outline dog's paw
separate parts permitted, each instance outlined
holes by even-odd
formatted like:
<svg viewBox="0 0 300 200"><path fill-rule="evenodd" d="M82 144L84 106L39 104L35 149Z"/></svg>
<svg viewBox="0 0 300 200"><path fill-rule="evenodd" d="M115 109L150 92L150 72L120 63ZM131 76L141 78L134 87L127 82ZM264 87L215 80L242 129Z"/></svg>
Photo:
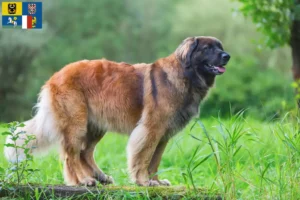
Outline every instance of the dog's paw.
<svg viewBox="0 0 300 200"><path fill-rule="evenodd" d="M165 179L161 180L159 180L159 184L163 186L171 186L171 184L169 180Z"/></svg>
<svg viewBox="0 0 300 200"><path fill-rule="evenodd" d="M146 185L147 186L153 187L161 185L160 184L158 181L154 180L149 180Z"/></svg>
<svg viewBox="0 0 300 200"><path fill-rule="evenodd" d="M100 173L95 175L96 180L97 180L103 185L113 184L114 182L114 181L113 177L107 175L103 173Z"/></svg>
<svg viewBox="0 0 300 200"><path fill-rule="evenodd" d="M105 179L102 179L101 182L100 180L101 184L106 185L115 183L114 182L114 180L112 176L105 175Z"/></svg>
<svg viewBox="0 0 300 200"><path fill-rule="evenodd" d="M96 186L97 181L96 180L96 179L89 177L87 177L80 181L80 184L86 186Z"/></svg>

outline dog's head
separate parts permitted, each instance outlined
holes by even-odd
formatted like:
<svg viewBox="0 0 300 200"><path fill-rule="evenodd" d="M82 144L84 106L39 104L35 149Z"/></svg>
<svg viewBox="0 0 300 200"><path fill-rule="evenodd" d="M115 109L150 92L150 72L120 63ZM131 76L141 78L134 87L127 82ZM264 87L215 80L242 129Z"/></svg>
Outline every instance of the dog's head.
<svg viewBox="0 0 300 200"><path fill-rule="evenodd" d="M9 14L15 14L16 12L16 7L17 7L16 3L8 3L8 10Z"/></svg>
<svg viewBox="0 0 300 200"><path fill-rule="evenodd" d="M225 66L228 62L230 58L230 55L224 51L221 42L217 39L213 37L204 37L190 37L184 40L180 46L177 49L175 53L186 73L191 74L191 73L204 74L219 75L225 73Z"/></svg>

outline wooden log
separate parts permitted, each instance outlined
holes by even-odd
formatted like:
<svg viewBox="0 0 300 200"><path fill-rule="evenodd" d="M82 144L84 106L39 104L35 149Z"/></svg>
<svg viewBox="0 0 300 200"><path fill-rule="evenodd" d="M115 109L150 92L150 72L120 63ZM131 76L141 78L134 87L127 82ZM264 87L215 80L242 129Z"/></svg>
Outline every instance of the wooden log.
<svg viewBox="0 0 300 200"><path fill-rule="evenodd" d="M218 193L210 194L206 191L202 189L194 190L188 190L184 187L179 186L177 187L147 187L125 186L118 186L82 187L75 187L60 185L48 185L44 186L36 185L21 185L23 186L5 187L0 192L0 197L7 197L16 198L21 197L25 199L35 199L66 198L66 197L74 199L122 199L126 197L130 199L133 198L147 199L151 198L174 199L180 199L184 198L193 199L214 199L221 200L222 198Z"/></svg>

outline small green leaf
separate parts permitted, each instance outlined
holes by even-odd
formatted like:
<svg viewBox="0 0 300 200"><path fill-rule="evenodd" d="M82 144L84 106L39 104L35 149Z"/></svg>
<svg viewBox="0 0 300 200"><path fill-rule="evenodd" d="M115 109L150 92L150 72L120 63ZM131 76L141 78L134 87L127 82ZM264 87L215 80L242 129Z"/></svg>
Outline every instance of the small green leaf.
<svg viewBox="0 0 300 200"><path fill-rule="evenodd" d="M241 144L235 151L233 155L233 157L238 153L242 146Z"/></svg>
<svg viewBox="0 0 300 200"><path fill-rule="evenodd" d="M9 143L5 144L4 145L4 146L9 147L17 147L13 144Z"/></svg>
<svg viewBox="0 0 300 200"><path fill-rule="evenodd" d="M21 131L16 134L25 134L27 132L25 131Z"/></svg>
<svg viewBox="0 0 300 200"><path fill-rule="evenodd" d="M2 131L1 135L12 135L12 133L7 131L3 132Z"/></svg>
<svg viewBox="0 0 300 200"><path fill-rule="evenodd" d="M190 135L191 137L201 142L202 142L202 140L191 134Z"/></svg>
<svg viewBox="0 0 300 200"><path fill-rule="evenodd" d="M204 158L198 163L195 165L191 171L192 172L200 165L203 163L215 153L212 153L210 154Z"/></svg>
<svg viewBox="0 0 300 200"><path fill-rule="evenodd" d="M24 154L27 155L30 149L24 149Z"/></svg>
<svg viewBox="0 0 300 200"><path fill-rule="evenodd" d="M25 124L23 123L21 123L17 126L20 127L25 127Z"/></svg>
<svg viewBox="0 0 300 200"><path fill-rule="evenodd" d="M11 171L16 171L17 169L17 167L16 166L12 166L12 167L8 169Z"/></svg>
<svg viewBox="0 0 300 200"><path fill-rule="evenodd" d="M18 136L14 136L10 138L12 139L11 140L15 141L19 139L19 137Z"/></svg>

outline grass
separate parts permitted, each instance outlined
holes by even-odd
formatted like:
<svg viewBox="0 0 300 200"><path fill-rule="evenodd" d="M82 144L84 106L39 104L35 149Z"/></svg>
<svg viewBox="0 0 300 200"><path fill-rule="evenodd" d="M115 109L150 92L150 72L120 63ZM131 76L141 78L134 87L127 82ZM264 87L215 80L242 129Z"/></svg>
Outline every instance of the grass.
<svg viewBox="0 0 300 200"><path fill-rule="evenodd" d="M263 122L251 119L244 119L240 114L227 119L221 119L210 118L192 123L170 141L163 156L158 176L169 179L173 185L184 186L192 191L196 188L204 188L208 191L213 192L217 191L229 199L297 199L300 195L300 180L299 176L300 168L300 141L298 121L288 116L277 121L269 122ZM112 133L108 133L97 146L95 157L99 166L105 172L114 177L116 186L134 186L128 178L126 164L126 150L127 136ZM63 184L62 165L54 149L47 156L34 158L33 167L41 169L26 181L45 184ZM1 155L0 164L3 169L9 166L7 162ZM5 138L1 137L0 143L3 145ZM3 156L3 147L0 152Z"/></svg>

